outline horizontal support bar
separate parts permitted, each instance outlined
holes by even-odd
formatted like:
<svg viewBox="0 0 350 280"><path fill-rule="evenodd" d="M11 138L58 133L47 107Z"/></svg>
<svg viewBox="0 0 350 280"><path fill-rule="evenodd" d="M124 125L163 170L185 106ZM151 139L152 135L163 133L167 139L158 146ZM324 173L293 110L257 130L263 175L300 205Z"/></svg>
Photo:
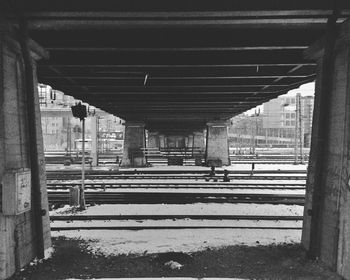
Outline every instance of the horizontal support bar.
<svg viewBox="0 0 350 280"><path fill-rule="evenodd" d="M180 76L174 77L176 76L160 77L156 76L148 75L147 80L214 80L218 79L219 80L242 79L263 79L286 78L305 78L311 75L295 75L291 74L289 75L264 75L258 76L260 75L246 76ZM144 81L145 77L144 75L136 76L123 77L111 76L97 76L92 75L88 76L86 75L82 76L74 75L58 75L52 76L54 75L46 76L44 75L39 78L46 79L65 79L69 78L73 79L104 80L140 80Z"/></svg>
<svg viewBox="0 0 350 280"><path fill-rule="evenodd" d="M45 48L50 51L76 51L78 52L83 51L106 52L199 52L204 51L209 52L207 51L213 52L212 51L216 52L221 51L258 51L265 50L263 51L286 50L304 50L308 48L308 46L253 46L231 47L188 47L166 48L156 48L152 47L148 48L138 48L132 47L128 48L116 47L72 47L68 46L64 47L63 46L59 47L49 46Z"/></svg>

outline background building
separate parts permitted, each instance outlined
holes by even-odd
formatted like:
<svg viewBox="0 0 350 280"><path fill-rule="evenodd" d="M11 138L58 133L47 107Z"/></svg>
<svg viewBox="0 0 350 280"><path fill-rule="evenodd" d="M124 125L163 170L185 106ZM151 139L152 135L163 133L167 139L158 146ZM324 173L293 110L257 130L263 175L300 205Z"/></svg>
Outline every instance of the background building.
<svg viewBox="0 0 350 280"><path fill-rule="evenodd" d="M71 110L71 106L75 105L79 101L59 91L53 90L50 86L39 84L39 95L44 146L46 152L55 151L64 151L73 152L81 149L82 144L81 137L81 124L79 119L73 117ZM88 151L91 147L91 141L94 134L98 139L98 148L100 153L108 152L118 150L122 150L123 146L124 129L123 120L115 116L98 109L88 105L87 104L89 115L86 119L86 148ZM96 133L93 132L96 128Z"/></svg>
<svg viewBox="0 0 350 280"><path fill-rule="evenodd" d="M297 94L293 95L284 95L263 104L261 110L257 109L251 114L242 114L231 119L231 124L229 132L231 147L235 147L238 149L249 149L249 153L256 147L295 147L295 134L298 138L298 141L302 141L304 147L310 147L311 132L314 103L314 96L300 96L300 111L297 111L297 103L298 101ZM301 121L299 121L298 114L301 116ZM299 139L299 133L303 136ZM301 130L299 127L301 123Z"/></svg>

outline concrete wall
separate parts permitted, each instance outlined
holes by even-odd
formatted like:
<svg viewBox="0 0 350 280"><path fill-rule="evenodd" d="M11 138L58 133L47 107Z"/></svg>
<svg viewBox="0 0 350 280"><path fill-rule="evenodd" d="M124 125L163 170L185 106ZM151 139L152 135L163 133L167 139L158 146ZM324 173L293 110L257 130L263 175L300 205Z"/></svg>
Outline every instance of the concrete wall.
<svg viewBox="0 0 350 280"><path fill-rule="evenodd" d="M227 126L228 126L227 122L218 121L216 122L211 122L207 124L207 144L206 142L207 147L206 162L210 161L214 161L221 160L223 165L230 165L229 157L228 136L228 130Z"/></svg>
<svg viewBox="0 0 350 280"><path fill-rule="evenodd" d="M14 172L18 172L31 169L30 163L29 142L29 127L27 105L27 100L25 92L25 79L23 59L20 46L11 36L12 32L9 26L0 23L0 134L0 193L1 197L0 202L0 279L4 279L10 276L37 256L37 233L35 229L35 224L34 211L30 210L21 214L13 215L5 215L4 212L8 210L3 202L17 204L16 197L8 195L9 191L16 187L5 180L6 175ZM37 134L38 141L37 146L40 155L37 159L40 167L40 184L42 196L42 209L48 210L46 190L45 165L43 151L43 145L41 133L41 126L40 113L37 92L36 95L36 106L35 106ZM42 219L44 229L43 234L45 243L43 247L47 248L51 245L48 212ZM35 73L35 65L33 64Z"/></svg>
<svg viewBox="0 0 350 280"><path fill-rule="evenodd" d="M321 82L324 68L322 68L323 60L322 46L315 52L315 57L318 61L318 65L313 134L307 186L307 195L302 242L305 248L309 250L315 256L320 258L326 265L335 270L346 279L350 279L350 136L350 27L350 21L342 25L341 33L336 42L334 54L329 67L332 71L327 82L332 85L330 92L326 92L328 109L320 107L323 88L325 84ZM320 126L325 126L326 131L324 139L319 132ZM315 218L316 205L320 205L319 218ZM324 115L328 118L327 122L321 122ZM316 246L312 246L314 241L317 240ZM316 154L323 155L320 159ZM320 203L315 205L316 200Z"/></svg>

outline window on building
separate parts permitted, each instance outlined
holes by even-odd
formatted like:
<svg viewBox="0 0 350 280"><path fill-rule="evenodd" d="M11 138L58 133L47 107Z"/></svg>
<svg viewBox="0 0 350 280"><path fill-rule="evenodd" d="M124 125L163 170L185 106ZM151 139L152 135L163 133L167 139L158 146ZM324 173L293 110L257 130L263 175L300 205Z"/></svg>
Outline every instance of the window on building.
<svg viewBox="0 0 350 280"><path fill-rule="evenodd" d="M290 117L290 113L286 113L286 119L289 119Z"/></svg>
<svg viewBox="0 0 350 280"><path fill-rule="evenodd" d="M295 121L291 121L291 126L295 126Z"/></svg>
<svg viewBox="0 0 350 280"><path fill-rule="evenodd" d="M290 126L290 121L289 120L285 122L286 127L287 126Z"/></svg>
<svg viewBox="0 0 350 280"><path fill-rule="evenodd" d="M295 113L291 113L291 118L294 119L295 119Z"/></svg>
<svg viewBox="0 0 350 280"><path fill-rule="evenodd" d="M295 104L296 103L296 99L295 98L291 98L291 104Z"/></svg>

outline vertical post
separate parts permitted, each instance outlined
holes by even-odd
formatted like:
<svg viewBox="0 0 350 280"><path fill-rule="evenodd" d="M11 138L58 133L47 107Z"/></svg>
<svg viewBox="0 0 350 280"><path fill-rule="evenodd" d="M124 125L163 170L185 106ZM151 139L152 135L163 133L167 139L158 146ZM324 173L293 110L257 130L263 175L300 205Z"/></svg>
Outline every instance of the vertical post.
<svg viewBox="0 0 350 280"><path fill-rule="evenodd" d="M205 140L206 138L205 153L205 163L207 162L208 154L208 144L209 140L208 142L209 136L209 127L207 124L206 132L206 136Z"/></svg>
<svg viewBox="0 0 350 280"><path fill-rule="evenodd" d="M71 149L72 151L71 142L71 129L70 118L68 115L67 120L67 152L70 156L71 154Z"/></svg>
<svg viewBox="0 0 350 280"><path fill-rule="evenodd" d="M296 99L295 120L294 138L294 164L297 164L298 160L298 127L298 111L299 113L298 106L299 108L298 101L298 97L297 95Z"/></svg>
<svg viewBox="0 0 350 280"><path fill-rule="evenodd" d="M80 207L82 210L86 210L85 197L84 191L85 187L84 183L85 179L85 118L83 118L82 121L82 182L80 192Z"/></svg>
<svg viewBox="0 0 350 280"><path fill-rule="evenodd" d="M91 120L91 133L92 143L91 150L92 162L92 166L98 166L98 116L93 116Z"/></svg>
<svg viewBox="0 0 350 280"><path fill-rule="evenodd" d="M299 138L300 156L300 163L303 164L303 140L302 125L302 121L301 104L301 97L300 93L297 93L297 101L296 101L298 105L298 118L299 134Z"/></svg>

